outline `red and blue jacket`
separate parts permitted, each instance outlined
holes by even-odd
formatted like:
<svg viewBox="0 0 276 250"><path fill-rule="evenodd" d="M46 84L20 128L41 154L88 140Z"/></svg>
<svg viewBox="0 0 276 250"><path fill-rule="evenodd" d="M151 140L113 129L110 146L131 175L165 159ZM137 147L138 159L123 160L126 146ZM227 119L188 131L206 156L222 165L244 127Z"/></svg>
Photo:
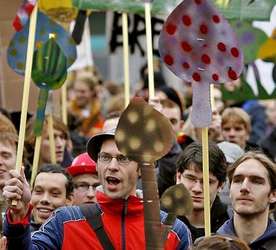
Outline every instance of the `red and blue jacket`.
<svg viewBox="0 0 276 250"><path fill-rule="evenodd" d="M8 240L8 249L13 250L17 249L24 250L75 250L79 249L84 250L104 250L97 238L95 233L83 215L79 207L74 206L72 207L65 207L58 209L50 219L37 231L31 234L29 225L15 224L9 224L7 219L5 222L4 229L4 235L6 235ZM131 195L127 200L117 199L111 199L101 192L97 192L97 199L102 211L102 219L105 230L116 250L145 250L144 221L144 217L143 204L140 198ZM165 250L170 250L179 249L184 250L188 249L191 243L191 238L189 230L183 222L176 220L172 229L169 233L165 245ZM167 214L161 211L161 222L165 219Z"/></svg>

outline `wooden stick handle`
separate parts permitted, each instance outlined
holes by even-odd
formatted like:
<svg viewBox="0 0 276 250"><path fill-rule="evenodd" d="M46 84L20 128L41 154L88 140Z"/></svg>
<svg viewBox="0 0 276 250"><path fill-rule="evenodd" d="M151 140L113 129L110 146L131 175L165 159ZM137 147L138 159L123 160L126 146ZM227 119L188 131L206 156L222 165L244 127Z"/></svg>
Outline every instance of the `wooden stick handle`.
<svg viewBox="0 0 276 250"><path fill-rule="evenodd" d="M158 191L157 186L155 169L153 164L143 163L145 164L141 164L141 172L143 191L144 213L145 236L146 244L146 250L164 250L164 241L162 240L163 230L160 219L160 207Z"/></svg>
<svg viewBox="0 0 276 250"><path fill-rule="evenodd" d="M23 94L21 110L20 126L19 133L19 137L17 150L16 163L16 169L19 173L21 166L22 168L22 162L24 147L25 134L27 117L29 94L31 80L31 76L33 59L33 55L35 40L35 35L37 18L37 14L38 8L36 3L30 17L29 31L28 38L28 44L26 58L26 63L24 81ZM17 201L13 200L11 205L16 206L17 205Z"/></svg>
<svg viewBox="0 0 276 250"><path fill-rule="evenodd" d="M68 123L67 116L67 81L65 81L65 82L61 88L61 106L62 120L65 125L69 124Z"/></svg>
<svg viewBox="0 0 276 250"><path fill-rule="evenodd" d="M210 210L210 197L209 178L209 156L208 137L208 128L202 128L202 145L203 165L203 179L204 199L204 218L205 232L205 236L209 236L211 235Z"/></svg>
<svg viewBox="0 0 276 250"><path fill-rule="evenodd" d="M123 12L122 15L122 22L123 40L123 48L124 66L124 91L125 103L125 107L127 107L129 103L130 99L130 88L129 69L129 48L128 29L128 17L126 12Z"/></svg>
<svg viewBox="0 0 276 250"><path fill-rule="evenodd" d="M152 39L151 20L151 3L149 2L145 2L145 17L146 31L146 35L147 53L148 73L148 81L149 87L148 85L149 91L149 99L155 98L154 97L155 93L154 92L154 83L153 64L153 50Z"/></svg>
<svg viewBox="0 0 276 250"><path fill-rule="evenodd" d="M54 134L53 117L51 113L47 116L47 126L49 138L50 144L50 153L51 163L56 164L56 160L55 143Z"/></svg>
<svg viewBox="0 0 276 250"><path fill-rule="evenodd" d="M33 162L31 178L31 187L32 187L37 173L39 160L41 144L42 139L41 135L39 136L37 136L36 139L34 151L34 155Z"/></svg>
<svg viewBox="0 0 276 250"><path fill-rule="evenodd" d="M19 172L22 165L22 161L24 146L25 133L27 117L27 113L29 96L29 92L31 80L32 64L33 60L33 56L35 37L36 24L37 14L37 4L36 4L31 15L30 20L30 25L28 39L28 43L26 59L26 64L24 80L23 96L22 101L21 114L20 123L19 138L17 152L16 164L16 168Z"/></svg>

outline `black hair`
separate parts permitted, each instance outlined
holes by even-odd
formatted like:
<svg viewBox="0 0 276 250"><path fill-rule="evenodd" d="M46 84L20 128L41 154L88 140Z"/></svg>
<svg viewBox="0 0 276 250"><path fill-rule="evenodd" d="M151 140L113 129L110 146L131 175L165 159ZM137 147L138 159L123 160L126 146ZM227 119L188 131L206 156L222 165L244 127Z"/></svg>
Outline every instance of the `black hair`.
<svg viewBox="0 0 276 250"><path fill-rule="evenodd" d="M165 93L169 100L174 101L172 102L176 103L180 110L181 115L181 119L184 120L184 116L183 103L178 93L174 88L165 85L158 87L158 90L163 91L161 92Z"/></svg>
<svg viewBox="0 0 276 250"><path fill-rule="evenodd" d="M69 197L73 191L73 183L71 175L67 173L61 165L57 164L43 164L38 171L35 178L34 182L34 184L37 177L40 173L58 173L63 174L66 178L67 181L66 186L66 197L69 198Z"/></svg>
<svg viewBox="0 0 276 250"><path fill-rule="evenodd" d="M176 163L177 172L182 173L187 169L188 169L193 165L195 165L198 169L202 170L203 157L202 154L202 144L198 142L192 142L192 143L188 145L180 155ZM224 154L216 144L212 142L209 142L209 171L215 176L216 176L220 184L222 184L226 179L226 174L227 164L226 159Z"/></svg>

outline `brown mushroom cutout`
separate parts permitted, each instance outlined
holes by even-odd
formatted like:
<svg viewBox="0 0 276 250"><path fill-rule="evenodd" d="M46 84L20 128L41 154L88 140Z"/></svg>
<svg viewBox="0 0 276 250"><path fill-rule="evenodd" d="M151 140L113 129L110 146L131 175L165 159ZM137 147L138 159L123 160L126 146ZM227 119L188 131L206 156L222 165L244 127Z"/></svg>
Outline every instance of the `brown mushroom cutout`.
<svg viewBox="0 0 276 250"><path fill-rule="evenodd" d="M144 214L145 233L146 245L146 250L153 249L164 249L163 231L165 226L161 225L160 218L160 207L154 162L166 154L171 148L175 139L175 136L169 120L142 99L140 98L135 98L130 103L121 116L115 133L115 140L119 150L125 155L131 159L137 161L141 169L142 184L143 190Z"/></svg>
<svg viewBox="0 0 276 250"><path fill-rule="evenodd" d="M192 199L189 192L186 188L182 183L169 187L162 195L161 200L161 206L167 211L168 215L163 223L164 225L168 225L169 227L167 228L169 232L169 230L175 222L176 216L183 216L191 214L193 208ZM165 232L164 235L164 241L166 238L167 232Z"/></svg>
<svg viewBox="0 0 276 250"><path fill-rule="evenodd" d="M182 183L175 185L168 188L162 195L161 200L161 204L163 208L165 208L168 213L168 215L165 221L164 220L164 224L168 225L172 225L173 224L175 220L175 216L183 216L187 215L191 213L193 208L192 199L189 192Z"/></svg>

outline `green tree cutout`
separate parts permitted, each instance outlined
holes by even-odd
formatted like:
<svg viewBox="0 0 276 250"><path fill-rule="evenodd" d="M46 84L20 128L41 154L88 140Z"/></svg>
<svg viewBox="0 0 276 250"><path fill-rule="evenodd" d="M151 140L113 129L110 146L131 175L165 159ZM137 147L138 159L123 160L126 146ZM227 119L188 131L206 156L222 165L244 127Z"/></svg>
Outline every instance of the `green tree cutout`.
<svg viewBox="0 0 276 250"><path fill-rule="evenodd" d="M267 20L270 18L270 14L273 7L276 3L276 0L234 0L228 1L228 4L222 4L225 3L221 0L211 0L220 11L227 19L252 20ZM122 11L131 13L144 14L144 0L73 0L73 5L80 9L90 9L104 11L110 10L115 11ZM168 16L170 11L176 7L183 0L153 0L152 3L152 15L164 16Z"/></svg>

